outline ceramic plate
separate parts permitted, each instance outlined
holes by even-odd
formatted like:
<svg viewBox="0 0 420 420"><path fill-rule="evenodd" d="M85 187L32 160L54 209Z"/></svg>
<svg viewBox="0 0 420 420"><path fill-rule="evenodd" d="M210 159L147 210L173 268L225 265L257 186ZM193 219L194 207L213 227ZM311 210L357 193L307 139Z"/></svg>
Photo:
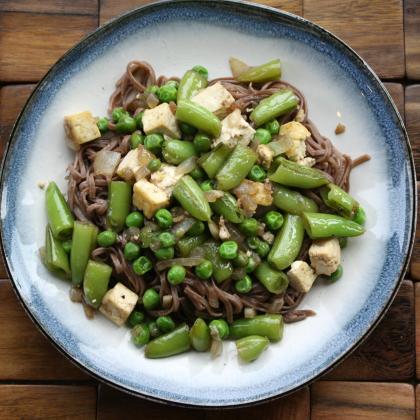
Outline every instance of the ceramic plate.
<svg viewBox="0 0 420 420"><path fill-rule="evenodd" d="M3 247L9 272L20 299L36 324L68 357L97 378L126 391L154 399L196 406L227 406L249 404L291 392L319 376L339 361L370 332L389 305L404 274L412 242L415 223L415 178L410 148L402 122L387 92L372 71L350 48L325 30L301 18L266 7L231 1L186 1L149 5L120 17L94 32L65 55L46 75L28 101L14 129L2 172L1 221ZM232 55L251 63L262 63L277 56L282 59L283 78L303 91L308 100L310 116L323 134L331 138L340 150L354 157L369 152L372 160L351 172L351 191L367 211L367 234L351 240L343 253L344 278L332 285L317 284L303 302L302 307L314 309L318 315L303 322L286 326L283 341L273 345L254 363L247 365L238 363L233 341L226 344L222 356L213 361L208 354L189 353L159 361L144 359L143 352L131 345L129 329L116 327L100 315L88 322L80 305L71 303L68 296L69 285L51 276L39 261L38 250L43 244L46 221L43 191L38 188L37 182L54 180L65 189L65 170L73 155L64 143L63 116L88 109L95 115L105 115L108 98L129 60L140 59L150 62L159 74L180 75L197 63L205 65L213 78L229 74L228 59ZM340 120L347 126L345 134L336 137L333 130Z"/></svg>

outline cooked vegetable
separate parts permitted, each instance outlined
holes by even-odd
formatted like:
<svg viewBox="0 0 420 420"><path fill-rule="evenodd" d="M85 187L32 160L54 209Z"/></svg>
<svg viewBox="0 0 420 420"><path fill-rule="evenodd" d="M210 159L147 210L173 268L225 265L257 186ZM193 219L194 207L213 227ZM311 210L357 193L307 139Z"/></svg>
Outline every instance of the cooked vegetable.
<svg viewBox="0 0 420 420"><path fill-rule="evenodd" d="M233 195L227 192L225 192L222 197L218 199L213 203L211 205L212 210L217 214L222 216L230 222L235 223L240 223L243 221L244 217L238 205L237 201Z"/></svg>
<svg viewBox="0 0 420 420"><path fill-rule="evenodd" d="M250 319L240 319L233 322L230 327L230 336L235 339L255 335L265 336L271 341L275 342L281 340L283 335L283 317L280 315L271 314L269 315L259 315Z"/></svg>
<svg viewBox="0 0 420 420"><path fill-rule="evenodd" d="M353 218L359 208L359 203L352 197L338 186L330 183L321 189L321 196L325 204L343 216L349 218Z"/></svg>
<svg viewBox="0 0 420 420"><path fill-rule="evenodd" d="M188 325L183 324L175 330L156 338L148 343L145 348L145 356L148 358L159 358L166 357L182 353L189 350L191 345L190 342Z"/></svg>
<svg viewBox="0 0 420 420"><path fill-rule="evenodd" d="M49 226L47 226L46 231L45 247L43 254L43 261L45 265L51 272L56 274L62 277L69 277L71 273L70 270L68 255L67 254L59 240L55 238Z"/></svg>
<svg viewBox="0 0 420 420"><path fill-rule="evenodd" d="M83 285L83 289L85 298L88 304L95 308L99 308L102 302L102 300L108 289L109 282L111 275L112 271L112 267L104 263L89 260L87 264L84 276Z"/></svg>
<svg viewBox="0 0 420 420"><path fill-rule="evenodd" d="M189 99L201 90L207 86L207 79L201 74L194 70L188 70L184 75L180 82L178 89L177 96L177 100L178 102L182 100Z"/></svg>
<svg viewBox="0 0 420 420"><path fill-rule="evenodd" d="M273 202L275 206L284 211L291 214L295 214L299 215L305 212L318 212L318 207L314 200L307 197L296 191L294 191L283 186L277 185L274 189L273 198Z"/></svg>
<svg viewBox="0 0 420 420"><path fill-rule="evenodd" d="M189 334L190 336L191 345L194 350L201 352L205 352L209 350L211 345L211 340L210 329L202 318L197 318L190 330Z"/></svg>
<svg viewBox="0 0 420 420"><path fill-rule="evenodd" d="M124 227L126 218L130 212L132 197L132 189L129 183L122 181L111 181L109 185L109 196L108 203L107 220L109 227L119 233Z"/></svg>
<svg viewBox="0 0 420 420"><path fill-rule="evenodd" d="M287 289L288 285L288 279L286 275L282 272L276 270L270 266L267 262L262 262L255 270L255 275L260 282L270 292L274 294L278 294L282 293Z"/></svg>
<svg viewBox="0 0 420 420"><path fill-rule="evenodd" d="M259 66L253 67L250 68L241 73L236 77L238 81L243 82L248 82L261 83L270 81L278 79L281 77L281 73L280 60L276 59L268 62Z"/></svg>
<svg viewBox="0 0 420 420"><path fill-rule="evenodd" d="M220 144L212 151L208 154L204 155L200 158L199 163L207 174L209 178L214 178L222 167L228 158L232 151L230 148L223 144Z"/></svg>
<svg viewBox="0 0 420 420"><path fill-rule="evenodd" d="M238 353L239 358L243 361L247 363L251 362L257 359L261 354L269 345L269 341L267 337L263 337L258 335L253 335L246 337L244 337L236 341L236 345Z"/></svg>
<svg viewBox="0 0 420 420"><path fill-rule="evenodd" d="M64 197L55 182L49 182L46 192L46 200L47 216L50 227L54 237L60 240L63 240L71 236L73 228L74 220L73 216Z"/></svg>

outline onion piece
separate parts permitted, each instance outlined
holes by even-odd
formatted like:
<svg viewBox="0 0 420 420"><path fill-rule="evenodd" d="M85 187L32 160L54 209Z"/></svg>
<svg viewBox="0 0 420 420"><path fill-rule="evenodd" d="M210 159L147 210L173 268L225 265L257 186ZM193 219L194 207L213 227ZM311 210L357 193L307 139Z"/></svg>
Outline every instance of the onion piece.
<svg viewBox="0 0 420 420"><path fill-rule="evenodd" d="M177 167L175 171L176 176L182 176L190 172L195 169L197 160L197 156L193 156L180 163Z"/></svg>
<svg viewBox="0 0 420 420"><path fill-rule="evenodd" d="M191 218L187 217L178 223L173 226L171 230L172 234L174 235L177 240L181 239L195 223L195 220Z"/></svg>
<svg viewBox="0 0 420 420"><path fill-rule="evenodd" d="M158 271L164 270L165 269L174 265L181 265L185 267L192 267L200 264L203 260L203 258L199 257L188 257L184 258L179 258L171 259L160 261L155 266Z"/></svg>
<svg viewBox="0 0 420 420"><path fill-rule="evenodd" d="M249 66L244 62L234 57L230 57L229 59L229 63L232 74L232 75L235 79L241 74L250 69L251 67Z"/></svg>
<svg viewBox="0 0 420 420"><path fill-rule="evenodd" d="M152 108L156 107L159 103L159 100L155 94L151 93L147 96L146 101L146 103L148 107L152 109Z"/></svg>
<svg viewBox="0 0 420 420"><path fill-rule="evenodd" d="M151 172L150 171L147 167L148 166L140 166L138 170L136 171L135 175L136 181L138 181L149 176Z"/></svg>
<svg viewBox="0 0 420 420"><path fill-rule="evenodd" d="M81 303L83 300L83 293L81 288L76 287L72 286L70 289L69 293L71 301L75 303Z"/></svg>
<svg viewBox="0 0 420 420"><path fill-rule="evenodd" d="M112 177L121 159L121 153L116 152L107 150L100 150L95 156L93 163L94 175L103 175L108 177Z"/></svg>
<svg viewBox="0 0 420 420"><path fill-rule="evenodd" d="M293 146L293 140L292 140L288 137L278 137L278 140L270 142L267 145L271 150L273 152L274 156L277 156L286 152Z"/></svg>
<svg viewBox="0 0 420 420"><path fill-rule="evenodd" d="M212 220L211 219L208 223L208 226L210 233L214 239L219 240L219 228L217 224Z"/></svg>
<svg viewBox="0 0 420 420"><path fill-rule="evenodd" d="M244 309L244 318L249 319L254 318L257 314L256 310L253 308L248 307Z"/></svg>
<svg viewBox="0 0 420 420"><path fill-rule="evenodd" d="M162 298L162 304L163 308L168 309L172 306L173 300L173 296L171 295L164 295Z"/></svg>
<svg viewBox="0 0 420 420"><path fill-rule="evenodd" d="M212 203L216 201L224 195L224 192L220 190L209 190L211 191L206 191L205 190L204 195L206 199L209 203Z"/></svg>

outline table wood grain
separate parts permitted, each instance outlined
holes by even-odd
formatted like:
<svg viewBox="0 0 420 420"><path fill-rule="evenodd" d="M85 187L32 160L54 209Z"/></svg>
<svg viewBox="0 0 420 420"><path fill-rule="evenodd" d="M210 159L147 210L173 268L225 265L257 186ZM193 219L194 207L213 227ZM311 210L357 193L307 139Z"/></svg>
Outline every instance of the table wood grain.
<svg viewBox="0 0 420 420"><path fill-rule="evenodd" d="M406 419L420 418L420 327L420 247L420 234L417 235L410 266L410 271L389 311L369 338L348 358L320 381L290 396L252 408L222 411L175 408L135 398L98 383L68 361L34 326L20 305L13 291L4 266L0 260L0 365L0 419L53 419L57 418L104 419L138 418L145 419L242 419L255 418L265 420L292 419L333 419L337 418ZM297 14L321 24L341 37L363 57L385 81L386 86L406 124L417 168L420 172L420 0L259 0L264 4ZM37 82L62 54L84 36L113 17L149 2L145 0L0 0L0 156L2 155L15 119Z"/></svg>

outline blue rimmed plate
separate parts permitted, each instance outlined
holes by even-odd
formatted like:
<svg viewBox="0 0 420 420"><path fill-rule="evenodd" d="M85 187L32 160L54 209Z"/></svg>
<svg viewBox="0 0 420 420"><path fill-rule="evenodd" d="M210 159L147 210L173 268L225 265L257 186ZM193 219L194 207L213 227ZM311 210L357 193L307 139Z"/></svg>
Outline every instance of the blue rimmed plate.
<svg viewBox="0 0 420 420"><path fill-rule="evenodd" d="M410 146L401 120L387 92L369 67L347 46L331 34L304 19L266 7L234 1L198 1L180 0L149 5L120 17L94 32L65 55L45 76L28 101L14 129L4 162L1 183L1 221L2 243L8 269L17 293L34 322L70 359L96 377L128 392L158 400L197 406L228 406L249 404L289 393L316 378L337 363L371 331L388 307L404 274L413 241L416 209L415 176ZM339 149L353 157L369 152L373 160L351 172L351 191L367 211L367 233L362 237L351 240L343 254L344 278L333 285L317 285L304 300L302 307L314 309L318 315L300 323L286 326L283 341L270 347L259 360L249 365L238 364L234 343L226 343L222 356L213 361L208 354L190 353L159 361L148 360L130 342L128 329L116 327L99 315L92 322L86 319L80 306L72 303L68 297L68 284L54 278L41 266L37 250L42 246L46 221L43 192L37 186L38 182L54 180L65 188L65 170L73 156L64 143L63 116L87 109L98 115L105 115L108 98L129 60L138 59L149 61L159 74L179 75L197 63L205 65L213 78L229 74L228 59L231 55L250 63L261 63L275 57L282 58L283 78L303 91L308 100L310 116L323 134L331 137ZM348 127L345 134L335 138L333 131L340 120Z"/></svg>

